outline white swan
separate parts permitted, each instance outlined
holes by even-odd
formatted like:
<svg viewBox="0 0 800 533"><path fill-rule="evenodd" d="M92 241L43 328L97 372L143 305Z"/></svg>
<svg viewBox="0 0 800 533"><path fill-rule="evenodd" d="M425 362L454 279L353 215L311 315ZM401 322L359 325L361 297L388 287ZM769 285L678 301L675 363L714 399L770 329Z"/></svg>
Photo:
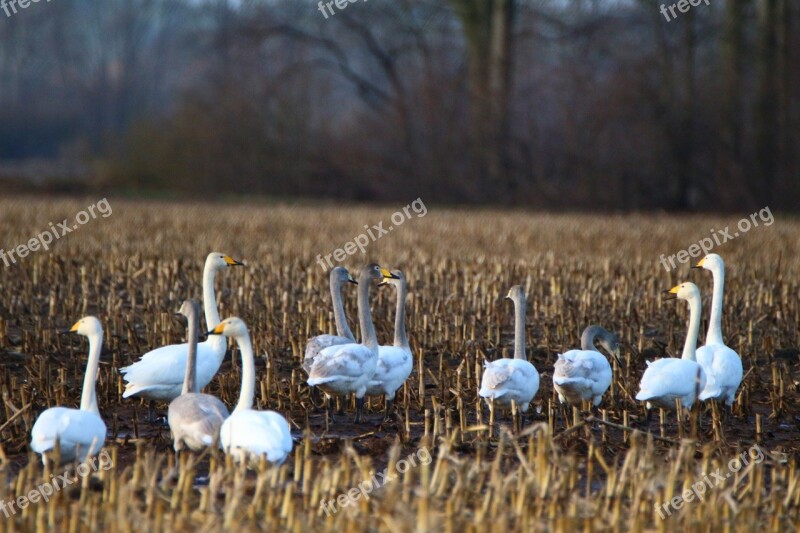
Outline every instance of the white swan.
<svg viewBox="0 0 800 533"><path fill-rule="evenodd" d="M328 395L329 407L332 407L331 396L353 393L356 395L357 409L355 422L360 422L363 412L364 397L367 386L375 373L378 357L378 342L370 311L369 292L372 281L396 277L392 273L375 264L370 264L361 271L358 281L358 309L362 340L361 344L354 343L329 347L322 350L316 358L309 373L308 385L318 387Z"/></svg>
<svg viewBox="0 0 800 533"><path fill-rule="evenodd" d="M123 398L136 396L152 400L171 401L181 394L185 374L188 348L186 343L161 347L144 354L135 364L119 369L126 382ZM243 264L222 253L212 252L207 256L203 274L203 300L207 329L213 329L220 321L215 297L214 282L216 272L229 266L238 266ZM224 357L227 345L225 337L215 335L198 344L197 359L197 378L199 389L203 389L214 377Z"/></svg>
<svg viewBox="0 0 800 533"><path fill-rule="evenodd" d="M703 268L711 271L713 278L713 292L709 325L705 345L697 349L696 355L698 363L703 367L707 377L707 384L700 399L724 400L727 406L731 407L735 399L736 392L743 378L743 368L741 359L737 352L725 345L721 330L722 310L724 287L725 267L724 262L718 254L709 254L699 261L694 268Z"/></svg>
<svg viewBox="0 0 800 533"><path fill-rule="evenodd" d="M680 398L682 407L690 409L698 397L698 393L704 389L706 382L706 375L702 368L696 361L696 345L699 329L702 303L698 288L692 282L685 282L665 292L665 299L683 299L689 303L690 311L689 327L683 351L682 358L663 358L649 363L640 382L640 390L636 396L637 400L647 402L646 406L649 410L653 405L668 410L675 410L675 398Z"/></svg>
<svg viewBox="0 0 800 533"><path fill-rule="evenodd" d="M530 403L538 391L540 378L537 369L526 359L525 350L526 339L525 326L526 298L524 291L520 284L511 288L505 298L513 301L515 308L515 346L513 359L502 359L485 363L485 370L482 377L479 395L502 405L510 405L513 400L521 408L522 412L527 412Z"/></svg>
<svg viewBox="0 0 800 533"><path fill-rule="evenodd" d="M282 463L292 450L293 443L288 422L281 414L273 411L258 411L252 409L255 387L255 375L253 351L249 334L245 323L237 317L229 317L208 333L234 338L239 346L242 363L242 386L239 400L234 410L221 426L220 433L221 448L237 461L258 460L263 456L271 463Z"/></svg>
<svg viewBox="0 0 800 533"><path fill-rule="evenodd" d="M413 366L413 356L410 348L405 326L405 302L407 294L407 286L404 274L398 270L393 270L392 273L396 278L384 278L381 285L388 284L395 285L397 297L393 346L379 346L378 360L375 373L367 388L366 394L372 396L384 394L386 399L385 421L389 417L396 392L403 384L411 373Z"/></svg>
<svg viewBox="0 0 800 533"><path fill-rule="evenodd" d="M585 401L592 401L594 406L598 406L602 401L602 397L609 387L612 380L612 368L605 356L600 353L594 346L595 339L599 337L599 343L619 362L619 347L616 336L599 326L591 325L584 330L581 337L581 350L571 350L559 355L554 367L553 382L561 403L567 402L572 405L579 406Z"/></svg>
<svg viewBox="0 0 800 533"><path fill-rule="evenodd" d="M168 409L168 422L173 438L175 451L180 452L185 446L194 451L198 451L213 444L218 439L220 428L229 414L227 407L215 396L201 393L196 380L196 364L199 324L199 306L195 300L185 300L179 313L186 317L188 324L187 331L188 353L184 384L181 395L171 402Z"/></svg>
<svg viewBox="0 0 800 533"><path fill-rule="evenodd" d="M307 342L304 360L302 367L307 374L320 351L330 346L347 344L355 342L355 338L348 324L345 314L342 299L342 287L346 282L357 284L355 280L344 267L337 266L330 272L330 289L334 312L334 317L337 335L324 334L313 337Z"/></svg>
<svg viewBox="0 0 800 533"><path fill-rule="evenodd" d="M60 455L62 462L83 461L88 456L97 454L103 446L106 438L106 426L98 410L95 387L103 339L103 329L98 319L92 316L87 316L75 323L67 333L76 333L88 337L89 347L89 354L84 381L80 409L61 407L50 408L41 413L31 430L31 448L42 456L43 464L47 462L48 457L58 441L60 446Z"/></svg>

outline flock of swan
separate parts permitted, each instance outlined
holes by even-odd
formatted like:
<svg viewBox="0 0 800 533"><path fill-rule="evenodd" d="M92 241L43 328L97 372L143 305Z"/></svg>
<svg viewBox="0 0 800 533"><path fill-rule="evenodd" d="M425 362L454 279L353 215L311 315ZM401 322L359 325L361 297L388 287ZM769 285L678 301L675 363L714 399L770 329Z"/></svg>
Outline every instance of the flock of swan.
<svg viewBox="0 0 800 533"><path fill-rule="evenodd" d="M203 300L208 339L200 343L199 305L193 300L186 300L178 313L187 319L187 343L161 347L145 354L135 363L119 370L127 384L122 398L140 397L152 401L170 401L167 418L176 454L187 448L196 452L217 445L236 461L259 460L282 463L294 447L289 424L280 412L253 410L255 387L254 353L246 324L235 316L220 321L213 285L217 271L243 264L220 252L207 255L203 275ZM302 368L308 375L307 384L324 392L331 410L334 396L356 395L356 423L362 420L365 395L386 397L385 419L392 415L393 398L412 372L413 357L405 327L406 279L402 272L368 264L355 280L344 267L335 267L330 274L330 287L337 335L322 334L308 340ZM667 299L686 299L690 309L689 329L681 358L663 358L647 364L636 398L649 408L677 409L677 400L688 410L698 400L722 401L730 407L744 375L739 355L724 344L721 329L725 263L718 254L709 254L694 267L708 269L713 275L712 307L705 347L696 348L701 318L701 295L696 285L687 281L665 292ZM77 321L68 332L88 337L89 351L80 408L52 407L41 413L31 431L31 447L46 462L58 447L62 462L82 460L102 450L107 430L98 408L95 387L103 338L102 324L92 315ZM596 348L595 341L619 362L620 348L615 334L593 324L582 331L581 348L559 354L553 370L553 385L560 401L577 407L587 402L597 407L613 380L611 362ZM515 317L514 358L486 362L478 395L493 405L518 407L525 413L539 390L540 374L526 356L525 314L527 302L523 286L512 286L506 297L514 303ZM239 400L232 412L217 397L200 392L216 375L226 352L228 337L236 341L242 358L242 382ZM393 345L379 345L370 310L370 288L374 282L395 287L396 303ZM358 316L362 340L357 342L348 324L342 299L343 286L349 283L358 284Z"/></svg>

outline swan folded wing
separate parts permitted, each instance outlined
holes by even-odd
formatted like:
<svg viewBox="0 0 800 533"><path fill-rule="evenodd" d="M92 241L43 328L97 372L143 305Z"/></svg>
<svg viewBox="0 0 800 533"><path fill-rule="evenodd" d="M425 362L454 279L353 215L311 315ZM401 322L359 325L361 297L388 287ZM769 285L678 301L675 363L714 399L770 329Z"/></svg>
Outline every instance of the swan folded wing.
<svg viewBox="0 0 800 533"><path fill-rule="evenodd" d="M518 372L516 368L506 365L497 365L487 364L486 369L483 375L481 389L496 391L503 388L513 380L515 374Z"/></svg>
<svg viewBox="0 0 800 533"><path fill-rule="evenodd" d="M223 429L223 433L226 447L230 449L240 449L255 457L266 455L267 460L271 462L282 462L291 451L293 445L288 424L282 416L273 412L262 412L250 410L233 414Z"/></svg>
<svg viewBox="0 0 800 533"><path fill-rule="evenodd" d="M106 433L106 427L101 418L91 412L60 407L45 410L37 420L31 432L31 446L34 451L41 453L51 450L55 447L55 441L59 440L62 451L67 452L72 448L79 448L81 452L92 454L100 450L104 444Z"/></svg>
<svg viewBox="0 0 800 533"><path fill-rule="evenodd" d="M186 363L188 355L188 344L180 344L161 347L147 353L137 362L120 370L126 383L123 399L129 397L140 392L158 388L182 386L185 375ZM210 343L199 343L197 349L197 382L201 389L209 383L218 370L220 358L215 348Z"/></svg>
<svg viewBox="0 0 800 533"><path fill-rule="evenodd" d="M312 338L307 342L303 365L304 369L309 372L313 362L319 355L321 351L332 346L348 344L353 343L353 340L346 337L328 334L323 334Z"/></svg>
<svg viewBox="0 0 800 533"><path fill-rule="evenodd" d="M411 359L411 355L409 351L400 347L379 347L378 369L375 374L387 375L392 373L397 370L404 369Z"/></svg>
<svg viewBox="0 0 800 533"><path fill-rule="evenodd" d="M640 391L636 396L636 400L645 400L656 397L663 396L675 397L694 394L698 387L702 390L706 381L704 373L700 370L700 384L696 383L699 366L696 362L673 358L665 358L648 363L648 367L643 375L640 386Z"/></svg>
<svg viewBox="0 0 800 533"><path fill-rule="evenodd" d="M170 405L168 413L168 419L170 427L177 428L179 432L195 437L199 441L209 446L218 434L220 426L229 415L228 411L224 404L216 398L212 396L197 394L188 394L176 398Z"/></svg>
<svg viewBox="0 0 800 533"><path fill-rule="evenodd" d="M369 360L374 357L374 352L362 344L349 344L341 346L334 346L324 349L315 360L309 374L308 385L314 385L342 377L353 378L362 376Z"/></svg>

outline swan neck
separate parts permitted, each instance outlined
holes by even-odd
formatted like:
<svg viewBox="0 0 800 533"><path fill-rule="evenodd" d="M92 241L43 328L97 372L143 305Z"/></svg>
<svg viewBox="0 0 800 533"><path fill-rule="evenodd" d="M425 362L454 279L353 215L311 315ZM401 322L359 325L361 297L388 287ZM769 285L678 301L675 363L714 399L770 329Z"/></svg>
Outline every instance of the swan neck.
<svg viewBox="0 0 800 533"><path fill-rule="evenodd" d="M356 340L350 328L345 315L342 297L342 289L343 283L332 276L330 282L330 288L334 312L334 318L337 332L337 336L346 337L352 340Z"/></svg>
<svg viewBox="0 0 800 533"><path fill-rule="evenodd" d="M359 320L362 337L362 344L373 349L377 349L378 343L375 329L372 321L370 308L369 295L371 280L369 277L362 276L359 280L358 291L358 308Z"/></svg>
<svg viewBox="0 0 800 533"><path fill-rule="evenodd" d="M188 327L187 336L188 352L184 384L182 390L182 394L186 394L190 392L196 393L200 393L196 377L196 366L198 339L199 318L195 312L191 311L188 317Z"/></svg>
<svg viewBox="0 0 800 533"><path fill-rule="evenodd" d="M240 350L242 363L242 386L239 400L234 411L251 409L253 405L255 388L255 380L254 359L252 346L249 334L246 334L240 337L235 337Z"/></svg>
<svg viewBox="0 0 800 533"><path fill-rule="evenodd" d="M84 411L89 411L99 416L99 411L96 396L96 381L103 339L102 331L88 336L89 348L89 354L84 381L80 409Z"/></svg>
<svg viewBox="0 0 800 533"><path fill-rule="evenodd" d="M590 326L583 331L581 338L581 349L585 351L598 351L594 344L595 339L602 333L602 329L597 326Z"/></svg>
<svg viewBox="0 0 800 533"><path fill-rule="evenodd" d="M682 359L696 361L696 349L699 332L702 306L701 300L699 294L694 294L689 301L690 315L688 331L683 350Z"/></svg>
<svg viewBox="0 0 800 533"><path fill-rule="evenodd" d="M215 288L214 284L215 280L216 269L210 261L207 261L204 268L203 277L203 303L206 322L206 327L210 330L216 327L220 322L219 314L216 299Z"/></svg>
<svg viewBox="0 0 800 533"><path fill-rule="evenodd" d="M515 359L526 360L525 348L526 334L525 330L526 314L526 299L523 297L517 300L514 300L515 310L515 338L514 357Z"/></svg>
<svg viewBox="0 0 800 533"><path fill-rule="evenodd" d="M722 313L724 286L724 268L716 267L712 270L713 282L713 288L710 317L708 331L706 337L706 344L724 344L721 329Z"/></svg>
<svg viewBox="0 0 800 533"><path fill-rule="evenodd" d="M406 306L405 306L407 291L405 280L401 280L397 285L397 299L395 321L394 342L394 346L407 348L409 345L406 330Z"/></svg>

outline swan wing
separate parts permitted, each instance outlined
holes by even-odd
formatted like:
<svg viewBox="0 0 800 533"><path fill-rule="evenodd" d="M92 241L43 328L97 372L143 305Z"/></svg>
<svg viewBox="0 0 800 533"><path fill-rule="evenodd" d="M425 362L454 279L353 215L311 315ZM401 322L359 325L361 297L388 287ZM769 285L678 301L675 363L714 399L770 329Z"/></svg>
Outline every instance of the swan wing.
<svg viewBox="0 0 800 533"><path fill-rule="evenodd" d="M308 373L315 359L321 351L332 346L348 344L353 343L353 340L349 338L341 336L328 334L323 334L312 338L307 342L303 365L303 369Z"/></svg>
<svg viewBox="0 0 800 533"><path fill-rule="evenodd" d="M46 410L39 416L31 431L31 449L41 454L51 450L55 447L56 440L60 441L62 455L65 459L80 458L97 453L104 444L106 436L106 425L100 417L91 412L62 407L55 407Z"/></svg>
<svg viewBox="0 0 800 533"><path fill-rule="evenodd" d="M281 463L291 451L293 446L289 425L285 418L276 412L268 411L243 410L232 414L223 424L220 435L223 448L227 453L243 452L254 457L266 456L268 461Z"/></svg>
<svg viewBox="0 0 800 533"><path fill-rule="evenodd" d="M309 373L308 384L312 386L343 378L358 378L369 372L371 366L373 374L375 369L375 352L364 345L352 343L347 345L337 346L332 346L321 351L319 355L315 360Z"/></svg>

